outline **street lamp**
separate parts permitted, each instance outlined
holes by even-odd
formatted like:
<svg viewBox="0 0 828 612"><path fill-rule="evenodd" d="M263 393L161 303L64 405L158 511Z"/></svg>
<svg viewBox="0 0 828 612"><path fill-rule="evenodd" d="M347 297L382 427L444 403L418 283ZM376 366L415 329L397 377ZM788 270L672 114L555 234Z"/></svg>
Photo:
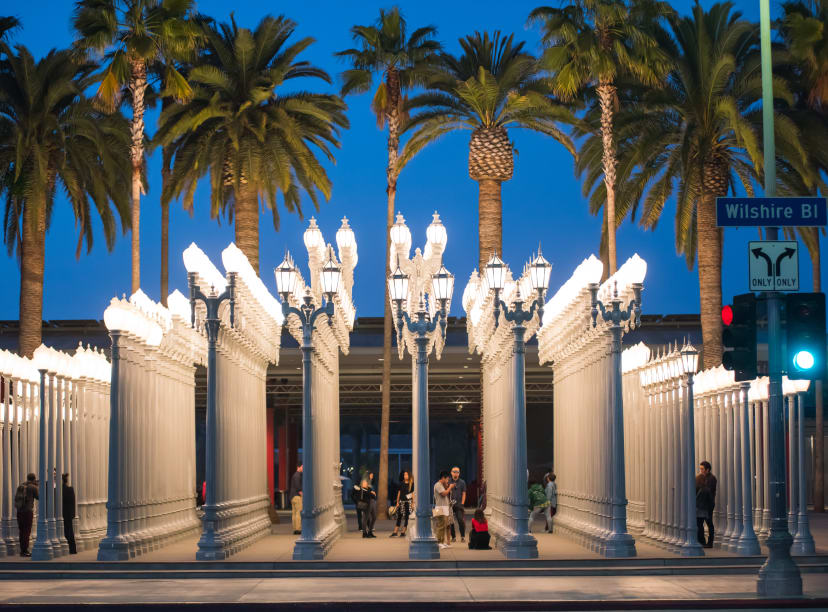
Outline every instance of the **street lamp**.
<svg viewBox="0 0 828 612"><path fill-rule="evenodd" d="M685 386L685 399L687 407L684 411L684 428L687 438L683 445L683 458L684 472L681 476L685 481L685 498L683 502L686 510L684 514L686 522L682 528L684 540L681 544L681 553L688 556L704 556L704 551L697 538L697 527L695 519L695 473L694 456L695 434L694 411L694 376L698 370L699 354L698 350L690 344L686 342L680 350L679 357L676 361Z"/></svg>
<svg viewBox="0 0 828 612"><path fill-rule="evenodd" d="M424 490L416 495L415 524L415 534L410 543L409 554L410 559L428 559L439 558L438 544L431 531L431 512L430 497L426 478L429 472L428 371L428 349L430 338L439 324L441 337L445 338L447 314L446 305L452 294L454 278L443 265L432 277L432 294L439 303L439 309L432 320L428 320L422 292L414 322L402 305L408 297L409 276L402 271L398 263L397 268L388 281L390 296L396 306L398 337L398 343L402 344L404 329L413 334L416 347L417 387L417 432L417 476Z"/></svg>
<svg viewBox="0 0 828 612"><path fill-rule="evenodd" d="M804 394L809 388L810 380L790 380L789 383L796 396L796 432L791 431L789 435L797 437L796 447L797 457L791 457L791 465L797 465L795 472L798 481L796 489L798 496L798 511L794 524L796 528L792 546L792 554L801 555L815 554L815 545L813 537L810 531L807 504L805 475L804 434Z"/></svg>
<svg viewBox="0 0 828 612"><path fill-rule="evenodd" d="M442 264L442 256L447 240L446 230L436 212L426 232L427 241L424 253L417 249L413 258L408 257L411 245L411 234L402 215L398 213L395 224L390 228L389 236L392 243L391 268L394 272L387 278L389 297L396 314L395 320L398 336L398 346L400 359L407 344L416 366L416 404L413 408L412 429L415 445L414 479L424 489L416 496L415 521L409 543L409 559L439 559L439 548L431 529L431 508L428 488L430 464L429 455L428 382L428 355L433 342L438 356L445 338L449 303L453 292L454 278ZM428 311L425 302L426 293L430 299ZM412 301L417 300L415 312ZM439 324L440 333L435 333Z"/></svg>
<svg viewBox="0 0 828 612"><path fill-rule="evenodd" d="M236 272L228 272L226 286L221 277L210 273L216 270L209 261L204 262L192 256L196 250L189 247L184 254L186 264L188 259L194 263L194 267L188 266L188 279L190 296L191 324L195 328L197 302L202 302L207 310L204 322L208 345L206 427L205 477L206 483L206 497L203 509L204 513L202 534L198 544L196 558L213 559L214 550L222 548L222 544L218 539L219 520L217 502L217 477L219 469L219 459L217 449L218 435L216 351L221 321L219 314L219 308L224 301L229 301L229 316L230 326L234 327L235 311L235 302ZM212 280L211 289L205 294L198 285L198 276ZM216 289L216 285L224 289L219 293Z"/></svg>
<svg viewBox="0 0 828 612"><path fill-rule="evenodd" d="M314 303L310 288L306 289L298 308L290 305L289 300L295 293L299 285L298 272L289 253L274 271L278 291L282 299L282 311L286 321L289 315L294 315L299 321L302 332L303 398L302 426L303 454L303 482L311 486L303 486L301 518L302 524L301 534L294 550L294 559L313 559L321 556L320 545L316 534L317 523L315 519L315 469L313 447L312 380L312 357L313 349L312 336L316 319L323 314L328 317L328 324L332 325L334 314L334 306L333 299L338 289L342 269L334 262L332 248L328 246L328 258L320 272L320 279L326 302L318 307ZM306 245L310 253L317 244L315 236L317 231L322 240L321 231L312 224L305 234Z"/></svg>
<svg viewBox="0 0 828 612"><path fill-rule="evenodd" d="M528 488L525 376L525 341L526 323L530 322L537 311L539 324L542 324L543 316L544 296L548 287L551 270L551 265L542 255L539 249L538 256L529 264L529 277L531 289L538 293L526 310L520 291L520 283L517 284L513 310L509 310L509 306L500 299L500 291L504 288L508 267L495 253L486 265L485 275L489 290L494 291L494 326L498 327L501 310L506 321L513 323L512 330L514 341L513 357L514 395L514 411L516 444L512 475L512 481L516 485L514 490L519 501L514 505L529 507ZM515 556L537 557L537 543L530 534L528 511L515 518L515 535L511 536L506 546L508 551L514 551Z"/></svg>
<svg viewBox="0 0 828 612"><path fill-rule="evenodd" d="M612 421L611 428L612 482L611 493L611 532L607 540L607 556L619 557L635 555L634 541L627 531L626 516L622 381L621 344L624 323L634 317L635 326L640 325L640 311L642 284L647 265L639 258L635 257L615 274L613 279L613 291L608 309L598 297L599 284L593 282L588 285L591 297L591 307L592 327L596 328L599 310L603 321L607 322L612 335L611 353L612 357L611 404ZM633 298L622 311L622 301L618 293L618 280L630 286L633 292ZM661 380L666 379L670 375L666 367L662 367Z"/></svg>

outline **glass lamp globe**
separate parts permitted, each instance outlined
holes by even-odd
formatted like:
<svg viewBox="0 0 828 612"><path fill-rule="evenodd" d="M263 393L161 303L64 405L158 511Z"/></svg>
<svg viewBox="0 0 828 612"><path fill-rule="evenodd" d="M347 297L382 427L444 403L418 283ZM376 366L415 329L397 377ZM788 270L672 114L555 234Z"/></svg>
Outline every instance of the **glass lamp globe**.
<svg viewBox="0 0 828 612"><path fill-rule="evenodd" d="M390 231L390 237L393 244L399 247L405 248L406 246L411 244L411 236L410 231L406 225L402 213L397 213L395 222Z"/></svg>
<svg viewBox="0 0 828 612"><path fill-rule="evenodd" d="M304 244L309 252L315 249L319 249L324 248L324 239L314 217L311 217L309 221L309 225L304 234Z"/></svg>
<svg viewBox="0 0 828 612"><path fill-rule="evenodd" d="M685 344L681 350L681 354L683 373L688 374L695 374L698 367L699 353L691 344Z"/></svg>
<svg viewBox="0 0 828 612"><path fill-rule="evenodd" d="M501 290L504 288L507 266L495 253L486 265L486 278L489 289L497 290Z"/></svg>
<svg viewBox="0 0 828 612"><path fill-rule="evenodd" d="M531 263L529 273L532 289L546 291L549 286L549 282L551 271L551 265L543 256L539 249L537 257Z"/></svg>
<svg viewBox="0 0 828 612"><path fill-rule="evenodd" d="M397 301L406 300L408 295L409 277L401 269L398 264L397 268L388 281L389 285L389 293L392 300Z"/></svg>
<svg viewBox="0 0 828 612"><path fill-rule="evenodd" d="M333 255L331 251L328 259L324 265L320 273L323 293L331 296L337 292L341 274L340 268L333 259Z"/></svg>
<svg viewBox="0 0 828 612"><path fill-rule="evenodd" d="M449 273L445 266L441 266L438 272L432 276L432 287L435 299L440 300L449 300L453 292L454 279L453 275Z"/></svg>
<svg viewBox="0 0 828 612"><path fill-rule="evenodd" d="M350 228L347 217L343 217L341 226L336 234L336 240L337 246L340 252L346 249L352 249L356 246L355 235L352 229Z"/></svg>
<svg viewBox="0 0 828 612"><path fill-rule="evenodd" d="M278 292L284 296L286 296L293 293L296 283L296 271L288 252L282 262L274 271Z"/></svg>
<svg viewBox="0 0 828 612"><path fill-rule="evenodd" d="M433 221L428 227L426 232L429 245L440 246L438 247L445 248L447 241L447 234L445 226L442 223L440 219L439 214L435 211L433 215Z"/></svg>

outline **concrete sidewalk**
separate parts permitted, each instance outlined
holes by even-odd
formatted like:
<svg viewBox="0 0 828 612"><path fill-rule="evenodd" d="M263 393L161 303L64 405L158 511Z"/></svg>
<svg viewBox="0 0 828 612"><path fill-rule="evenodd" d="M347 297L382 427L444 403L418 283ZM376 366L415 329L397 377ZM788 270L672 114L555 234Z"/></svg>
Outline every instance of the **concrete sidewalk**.
<svg viewBox="0 0 828 612"><path fill-rule="evenodd" d="M332 578L185 580L95 580L3 581L0 590L0 606L35 604L59 605L88 604L124 605L133 604L161 604L161 610L174 603L211 604L216 609L231 609L248 604L317 604L303 609L349 609L428 610L437 608L442 612L454 609L673 609L678 607L710 610L737 607L760 608L769 604L788 609L793 607L828 608L828 579L823 575L803 575L806 598L786 602L766 602L755 595L756 581L754 576L619 577L537 578L504 577L468 578L360 578L352 579Z"/></svg>

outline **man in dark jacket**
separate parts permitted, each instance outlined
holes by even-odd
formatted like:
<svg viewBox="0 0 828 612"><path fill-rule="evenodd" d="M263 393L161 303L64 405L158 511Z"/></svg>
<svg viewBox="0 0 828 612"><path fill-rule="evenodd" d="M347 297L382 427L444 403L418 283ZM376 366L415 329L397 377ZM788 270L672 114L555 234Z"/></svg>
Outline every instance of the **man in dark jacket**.
<svg viewBox="0 0 828 612"><path fill-rule="evenodd" d="M700 544L706 548L712 548L714 540L714 527L712 519L713 512L715 505L715 498L717 486L717 479L712 473L712 465L707 461L702 461L699 466L699 473L696 478L696 505L697 527L697 538ZM709 539L705 542L704 527L707 524Z"/></svg>
<svg viewBox="0 0 828 612"><path fill-rule="evenodd" d="M30 557L29 545L33 522L33 514L34 500L39 500L38 487L38 482L35 473L28 473L26 482L20 485L22 492L21 499L17 499L17 493L15 501L20 542L20 555L23 557Z"/></svg>
<svg viewBox="0 0 828 612"><path fill-rule="evenodd" d="M64 534L69 546L70 554L77 554L76 544L75 542L73 521L76 515L76 501L74 488L68 484L69 473L62 474L62 512L64 528Z"/></svg>

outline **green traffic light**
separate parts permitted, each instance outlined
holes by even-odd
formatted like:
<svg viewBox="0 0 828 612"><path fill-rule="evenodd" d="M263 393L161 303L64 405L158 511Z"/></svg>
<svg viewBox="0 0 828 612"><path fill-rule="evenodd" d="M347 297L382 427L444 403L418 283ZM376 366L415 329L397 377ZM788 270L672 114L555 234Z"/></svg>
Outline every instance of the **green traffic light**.
<svg viewBox="0 0 828 612"><path fill-rule="evenodd" d="M810 370L814 366L815 360L814 356L809 350L801 350L794 354L793 363L796 368L800 370Z"/></svg>

